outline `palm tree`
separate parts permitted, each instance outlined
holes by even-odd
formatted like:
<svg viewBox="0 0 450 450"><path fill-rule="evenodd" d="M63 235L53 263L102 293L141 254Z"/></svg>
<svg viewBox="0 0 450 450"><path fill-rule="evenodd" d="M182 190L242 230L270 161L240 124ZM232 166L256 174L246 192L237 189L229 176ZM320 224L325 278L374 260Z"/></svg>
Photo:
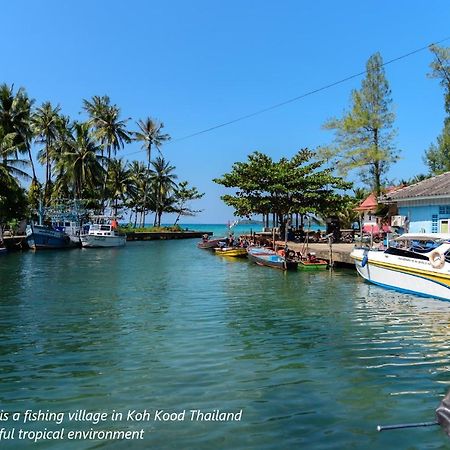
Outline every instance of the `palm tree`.
<svg viewBox="0 0 450 450"><path fill-rule="evenodd" d="M133 186L131 190L130 190L128 202L129 206L134 212L135 216L134 227L136 227L138 219L138 213L140 213L140 218L139 222L140 226L144 226L145 218L145 212L148 205L146 205L144 199L149 198L147 192L150 185L149 172L144 164L139 161L132 161L129 165L130 178Z"/></svg>
<svg viewBox="0 0 450 450"><path fill-rule="evenodd" d="M174 174L175 167L170 165L170 162L165 160L163 157L157 157L152 163L153 169L151 174L155 204L156 204L154 226L160 226L162 213L167 209L169 203L168 200L171 196L171 194L176 186L175 178L176 180L178 176Z"/></svg>
<svg viewBox="0 0 450 450"><path fill-rule="evenodd" d="M101 164L102 157L99 155L100 147L92 138L89 131L89 125L86 123L75 123L73 127L74 129L74 136L72 140L67 142L66 150L61 155L57 163L57 170L61 177L66 177L67 182L72 184L76 197L81 198L84 190L93 190L102 186L100 181L104 175L104 170Z"/></svg>
<svg viewBox="0 0 450 450"><path fill-rule="evenodd" d="M0 170L1 176L6 176L15 178L17 182L19 178L27 180L31 177L23 169L30 165L29 161L17 158L16 151L16 147L14 143L16 135L15 133L3 134L3 129L0 127Z"/></svg>
<svg viewBox="0 0 450 450"><path fill-rule="evenodd" d="M27 153L32 170L33 179L36 180L35 170L31 153L31 143L32 135L30 121L31 109L34 101L29 98L25 90L21 88L14 94L13 88L4 83L0 87L0 126L2 139L8 136L7 140L8 152L7 157L13 154L17 157L17 153ZM3 152L5 152L5 141L3 142ZM4 158L6 153L3 153Z"/></svg>
<svg viewBox="0 0 450 450"><path fill-rule="evenodd" d="M39 144L43 144L43 148L39 151L38 156L39 161L46 166L45 196L45 200L47 203L50 197L51 175L52 172L51 157L52 148L57 139L59 115L61 109L59 106L53 107L50 101L42 103L41 107L37 108L31 119L32 127L35 137L35 142Z"/></svg>
<svg viewBox="0 0 450 450"><path fill-rule="evenodd" d="M170 136L167 134L162 134L161 131L164 127L164 123L152 119L148 117L144 120L139 120L137 123L140 129L140 132L134 132L134 140L142 142L142 148L146 149L147 153L147 168L150 169L151 163L151 152L153 144L160 153L160 146L165 142L170 140Z"/></svg>
<svg viewBox="0 0 450 450"><path fill-rule="evenodd" d="M127 196L133 188L133 184L131 174L122 159L112 159L109 163L107 182L107 186L108 194L113 201L114 207L114 215L117 216L119 207L119 199L125 202Z"/></svg>
<svg viewBox="0 0 450 450"><path fill-rule="evenodd" d="M83 100L83 108L89 115L89 119L88 123L93 127L95 137L101 144L101 154L103 158L105 149L107 154L105 176L103 187L103 197L105 197L106 184L107 180L107 175L111 153L115 156L118 150L122 149L125 143L131 142L130 134L125 127L128 120L119 120L120 112L120 108L116 105L111 105L110 100L108 96L94 96L91 101Z"/></svg>
<svg viewBox="0 0 450 450"><path fill-rule="evenodd" d="M107 158L110 159L112 151L115 157L117 151L123 148L125 143L131 142L130 134L125 127L128 120L119 120L120 110L116 105L111 105L110 100L108 96L94 96L91 101L83 100L83 107L89 115L89 119L88 123L94 128L94 134L107 152Z"/></svg>

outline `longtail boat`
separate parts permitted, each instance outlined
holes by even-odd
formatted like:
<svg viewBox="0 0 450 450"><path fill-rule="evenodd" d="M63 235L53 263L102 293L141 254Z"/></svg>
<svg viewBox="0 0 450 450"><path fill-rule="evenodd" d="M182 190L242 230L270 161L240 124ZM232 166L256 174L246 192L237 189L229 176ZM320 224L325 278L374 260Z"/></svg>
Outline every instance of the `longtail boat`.
<svg viewBox="0 0 450 450"><path fill-rule="evenodd" d="M275 268L283 270L297 270L298 262L286 258L273 250L261 247L249 247L247 250L247 255L249 259L259 265L264 266Z"/></svg>
<svg viewBox="0 0 450 450"><path fill-rule="evenodd" d="M220 245L221 242L225 242L227 238L226 237L214 238L209 238L209 236L205 235L202 239L197 245L198 248L203 249L208 249L212 250Z"/></svg>
<svg viewBox="0 0 450 450"><path fill-rule="evenodd" d="M246 248L240 247L216 247L215 249L214 247L215 254L223 256L238 257L245 257L247 256L247 252Z"/></svg>

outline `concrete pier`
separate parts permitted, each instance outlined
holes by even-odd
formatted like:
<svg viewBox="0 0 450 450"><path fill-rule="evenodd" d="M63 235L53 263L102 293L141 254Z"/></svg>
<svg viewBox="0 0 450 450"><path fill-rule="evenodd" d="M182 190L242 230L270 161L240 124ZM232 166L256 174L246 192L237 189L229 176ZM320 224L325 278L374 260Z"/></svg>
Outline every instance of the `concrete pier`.
<svg viewBox="0 0 450 450"><path fill-rule="evenodd" d="M213 232L199 231L188 231L172 232L165 231L161 232L126 232L127 241L136 241L159 240L180 239L201 238L205 233L209 236L213 234Z"/></svg>
<svg viewBox="0 0 450 450"><path fill-rule="evenodd" d="M325 243L311 243L313 244L308 244L307 251L315 253L318 258L324 259L329 262L331 257L335 265L340 266L354 267L354 260L349 256L354 247L354 244L342 243L333 243L331 246L331 250L329 245ZM300 252L305 253L306 247L305 243L300 243L288 242L288 248L293 250L296 252ZM284 242L277 241L277 244L283 246Z"/></svg>

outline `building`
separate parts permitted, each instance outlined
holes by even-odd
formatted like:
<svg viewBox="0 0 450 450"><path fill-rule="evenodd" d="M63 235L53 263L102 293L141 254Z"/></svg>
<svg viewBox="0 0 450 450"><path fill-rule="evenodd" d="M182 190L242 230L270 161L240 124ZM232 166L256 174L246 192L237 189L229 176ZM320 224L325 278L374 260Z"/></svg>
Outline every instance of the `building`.
<svg viewBox="0 0 450 450"><path fill-rule="evenodd" d="M360 222L362 225L362 230L369 233L373 231L375 233L379 231L379 224L378 219L375 214L378 207L377 199L375 194L372 193L357 207L353 209L360 214Z"/></svg>
<svg viewBox="0 0 450 450"><path fill-rule="evenodd" d="M446 173L424 180L414 184L386 194L379 200L390 205L396 204L398 212L398 216L391 219L406 222L405 228L412 233L450 233L450 171Z"/></svg>

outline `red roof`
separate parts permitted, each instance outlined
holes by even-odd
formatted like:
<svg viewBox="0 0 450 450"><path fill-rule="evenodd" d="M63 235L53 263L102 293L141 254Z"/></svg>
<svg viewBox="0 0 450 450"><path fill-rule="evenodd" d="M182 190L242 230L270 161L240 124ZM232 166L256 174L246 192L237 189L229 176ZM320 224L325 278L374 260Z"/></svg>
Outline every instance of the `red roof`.
<svg viewBox="0 0 450 450"><path fill-rule="evenodd" d="M358 207L354 208L354 210L359 211L375 211L377 208L378 204L376 196L374 193L371 193Z"/></svg>

